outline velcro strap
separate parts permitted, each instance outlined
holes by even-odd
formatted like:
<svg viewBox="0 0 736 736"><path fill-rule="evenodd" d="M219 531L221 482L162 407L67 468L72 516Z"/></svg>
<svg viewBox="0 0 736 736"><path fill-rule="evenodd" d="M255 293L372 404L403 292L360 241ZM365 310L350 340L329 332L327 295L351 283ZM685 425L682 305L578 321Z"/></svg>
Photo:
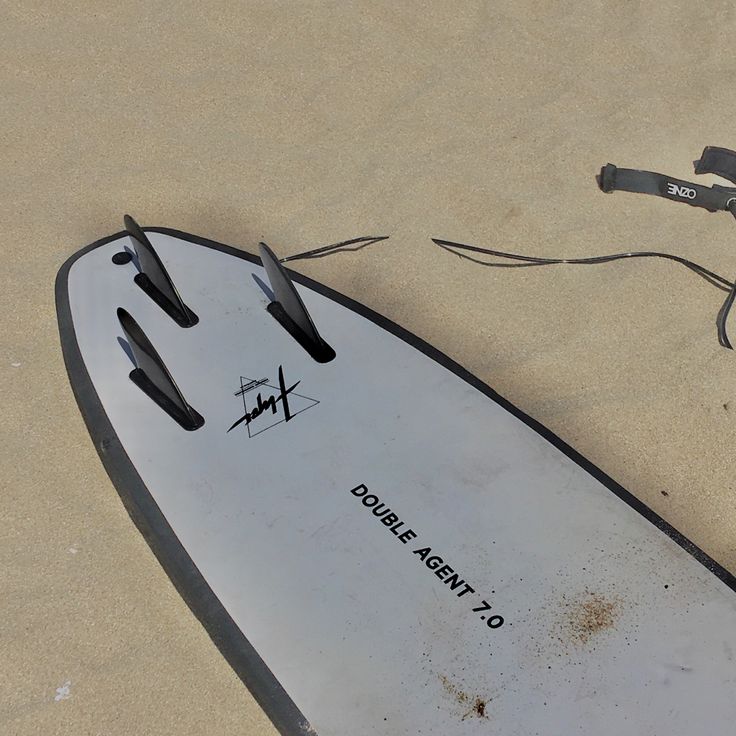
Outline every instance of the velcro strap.
<svg viewBox="0 0 736 736"><path fill-rule="evenodd" d="M610 163L602 168L598 181L600 187L605 193L617 190L654 195L706 209L712 212L729 209L729 203L736 200L736 189L716 186L709 187L648 171L620 168Z"/></svg>
<svg viewBox="0 0 736 736"><path fill-rule="evenodd" d="M732 182L736 183L736 152L725 148L709 146L704 149L700 159L694 162L695 170L695 174L704 174L706 173L718 175Z"/></svg>

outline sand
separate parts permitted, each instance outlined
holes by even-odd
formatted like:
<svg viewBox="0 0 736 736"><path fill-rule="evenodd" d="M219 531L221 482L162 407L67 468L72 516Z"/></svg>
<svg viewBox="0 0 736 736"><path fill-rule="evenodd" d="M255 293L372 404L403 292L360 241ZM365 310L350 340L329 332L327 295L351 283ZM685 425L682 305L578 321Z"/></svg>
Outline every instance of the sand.
<svg viewBox="0 0 736 736"><path fill-rule="evenodd" d="M603 163L652 169L688 179L704 144L736 147L731 67L736 15L730 4L518 2L501 3L193 2L40 3L4 2L0 27L0 124L3 280L0 295L0 388L3 397L0 550L0 655L5 679L0 700L0 731L9 734L271 734L275 731L177 594L124 510L94 450L70 390L59 346L52 285L60 264L81 246L121 229L124 211L144 224L173 227L251 250L264 238L282 255L363 234L390 234L391 240L361 251L293 265L298 269L380 312L441 349L574 446L726 567L736 572L734 482L731 461L736 435L736 355L717 344L714 319L724 295L684 268L664 261L632 261L591 268L491 269L462 261L431 244L431 235L535 255L576 257L628 250L663 250L699 261L729 278L736 275L736 225L731 218L649 197L599 192L593 177Z"/></svg>

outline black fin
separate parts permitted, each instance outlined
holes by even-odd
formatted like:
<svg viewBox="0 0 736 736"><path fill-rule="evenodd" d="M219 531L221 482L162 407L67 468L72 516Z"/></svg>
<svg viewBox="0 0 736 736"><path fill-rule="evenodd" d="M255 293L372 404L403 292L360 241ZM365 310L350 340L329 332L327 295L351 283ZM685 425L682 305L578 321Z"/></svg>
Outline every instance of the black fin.
<svg viewBox="0 0 736 736"><path fill-rule="evenodd" d="M177 289L145 233L131 216L126 214L124 218L125 229L131 238L137 255L141 273L137 274L134 279L136 283L143 290L170 316L182 327L190 327L196 325L199 320L196 314L185 305Z"/></svg>
<svg viewBox="0 0 736 736"><path fill-rule="evenodd" d="M288 273L268 246L264 243L259 244L261 260L266 271L275 298L269 305L268 310L282 325L317 362L326 363L335 358L335 351L321 338Z"/></svg>
<svg viewBox="0 0 736 736"><path fill-rule="evenodd" d="M190 431L198 429L205 423L203 417L187 403L161 358L139 325L125 309L118 308L117 315L134 357L137 366L129 375L130 379L160 407L184 428Z"/></svg>

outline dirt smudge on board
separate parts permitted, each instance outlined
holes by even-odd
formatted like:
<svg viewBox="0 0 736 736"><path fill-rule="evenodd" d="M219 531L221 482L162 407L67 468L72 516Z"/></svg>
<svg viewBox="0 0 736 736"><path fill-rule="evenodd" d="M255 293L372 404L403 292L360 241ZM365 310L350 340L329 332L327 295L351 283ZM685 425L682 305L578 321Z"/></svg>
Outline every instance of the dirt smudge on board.
<svg viewBox="0 0 736 736"><path fill-rule="evenodd" d="M465 720L469 717L484 718L488 718L486 711L488 700L479 696L472 696L452 682L445 675L439 675L439 678L445 690L464 710L461 720Z"/></svg>
<svg viewBox="0 0 736 736"><path fill-rule="evenodd" d="M615 629L616 624L622 613L623 601L619 596L612 596L586 590L582 596L571 599L563 594L562 601L564 626L562 632L568 640L575 644L585 646L598 635L608 630Z"/></svg>

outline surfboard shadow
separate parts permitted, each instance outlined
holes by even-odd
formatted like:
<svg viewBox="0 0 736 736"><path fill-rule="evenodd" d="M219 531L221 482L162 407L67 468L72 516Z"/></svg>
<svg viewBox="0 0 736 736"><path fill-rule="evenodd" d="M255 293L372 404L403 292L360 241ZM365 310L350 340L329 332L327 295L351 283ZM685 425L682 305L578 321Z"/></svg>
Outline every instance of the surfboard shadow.
<svg viewBox="0 0 736 736"><path fill-rule="evenodd" d="M118 336L117 341L135 368L137 365L132 350L128 342L122 337Z"/></svg>
<svg viewBox="0 0 736 736"><path fill-rule="evenodd" d="M252 278L264 293L270 302L274 302L276 300L274 294L269 285L264 282L259 276L253 273Z"/></svg>
<svg viewBox="0 0 736 736"><path fill-rule="evenodd" d="M131 256L131 260L136 269L137 269L138 273L142 273L142 271L138 257L138 256L134 249L125 244L124 249L125 253L126 252Z"/></svg>

